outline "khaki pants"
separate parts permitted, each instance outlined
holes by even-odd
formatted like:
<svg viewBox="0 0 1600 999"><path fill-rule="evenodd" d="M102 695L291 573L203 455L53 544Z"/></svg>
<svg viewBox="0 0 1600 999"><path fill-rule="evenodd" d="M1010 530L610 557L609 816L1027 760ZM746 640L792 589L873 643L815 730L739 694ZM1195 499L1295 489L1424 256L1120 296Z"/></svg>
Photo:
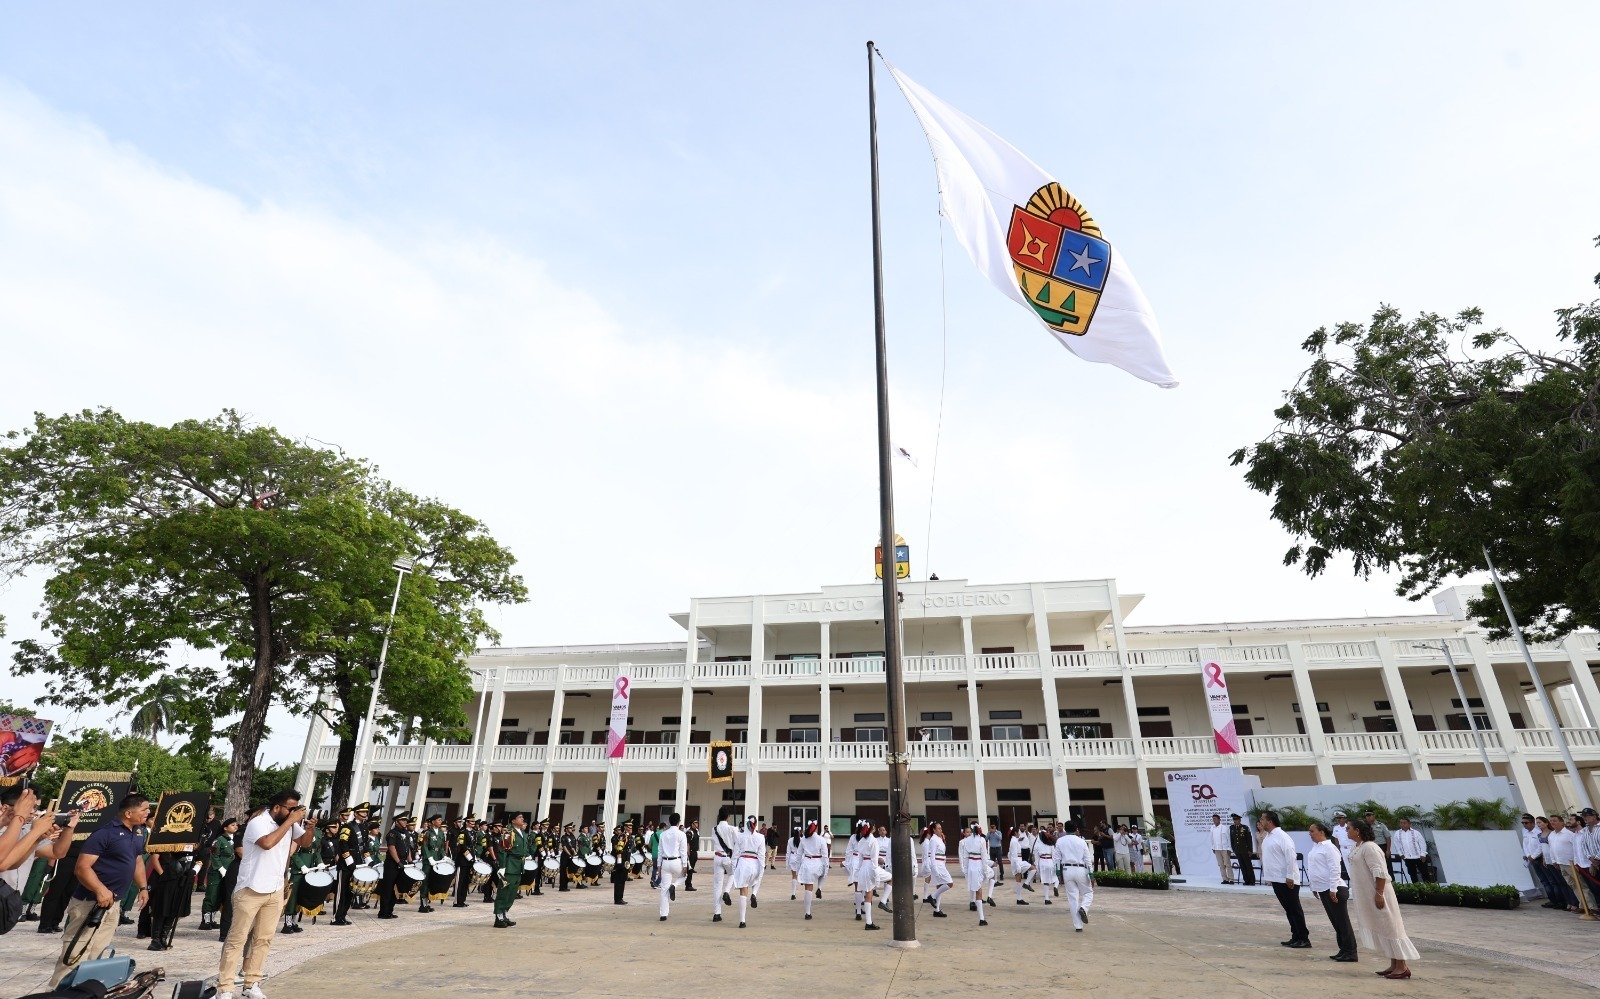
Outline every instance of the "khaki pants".
<svg viewBox="0 0 1600 999"><path fill-rule="evenodd" d="M1229 881L1233 879L1232 858L1231 851L1217 849L1212 851L1217 861L1222 880Z"/></svg>
<svg viewBox="0 0 1600 999"><path fill-rule="evenodd" d="M265 961L285 903L284 892L262 893L246 888L237 891L232 898L232 919L228 936L223 946L217 985L218 992L231 992L243 957L242 981L246 989L263 979Z"/></svg>
<svg viewBox="0 0 1600 999"><path fill-rule="evenodd" d="M105 914L103 920L97 928L85 930L84 935L73 944L79 928L97 905L93 899L72 899L67 908L62 936L63 948L49 983L53 988L74 967L83 961L96 959L111 942L118 924L118 908L114 905ZM69 950L73 959L73 964L68 964Z"/></svg>

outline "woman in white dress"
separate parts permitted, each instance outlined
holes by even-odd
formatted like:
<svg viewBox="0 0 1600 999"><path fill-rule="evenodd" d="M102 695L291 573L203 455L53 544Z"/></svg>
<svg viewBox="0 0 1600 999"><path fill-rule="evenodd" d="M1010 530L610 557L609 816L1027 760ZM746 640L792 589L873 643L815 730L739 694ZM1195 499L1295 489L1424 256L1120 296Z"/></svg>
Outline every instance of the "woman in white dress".
<svg viewBox="0 0 1600 999"><path fill-rule="evenodd" d="M981 825L973 823L966 838L959 845L961 867L965 877L970 898L968 911L976 911L979 915L979 926L987 926L986 911L990 882L990 866L987 840L983 833Z"/></svg>
<svg viewBox="0 0 1600 999"><path fill-rule="evenodd" d="M944 893L949 890L953 883L952 877L946 865L946 851L942 823L936 822L931 825L931 833L926 844L926 859L932 888L931 895L934 911L933 915L938 918L948 918L942 910L941 899Z"/></svg>
<svg viewBox="0 0 1600 999"><path fill-rule="evenodd" d="M1051 894L1059 883L1059 870L1056 859L1055 838L1052 832L1041 832L1036 842L1034 853L1039 881L1044 890L1044 905L1052 905Z"/></svg>
<svg viewBox="0 0 1600 999"><path fill-rule="evenodd" d="M1408 979L1413 976L1407 962L1420 956L1406 934L1400 908L1391 883L1391 874L1383 850L1372 841L1373 831L1365 821L1348 822L1353 844L1347 863L1350 879L1350 906L1356 936L1360 945L1378 951L1390 959L1389 968L1376 974L1392 979Z"/></svg>
<svg viewBox="0 0 1600 999"><path fill-rule="evenodd" d="M799 871L801 856L802 828L797 824L793 827L791 837L786 852L786 864L791 874L791 900L796 900L799 881Z"/></svg>
<svg viewBox="0 0 1600 999"><path fill-rule="evenodd" d="M825 874L829 860L829 850L826 838L819 833L817 822L813 821L808 824L807 832L800 840L798 848L792 848L798 853L799 859L798 875L800 886L805 893L805 920L812 920L812 905L818 885Z"/></svg>
<svg viewBox="0 0 1600 999"><path fill-rule="evenodd" d="M757 816L751 815L746 818L744 826L734 845L736 853L732 881L733 887L738 891L739 927L746 928L747 908L753 901L752 890L759 881L764 870L765 837L757 831Z"/></svg>

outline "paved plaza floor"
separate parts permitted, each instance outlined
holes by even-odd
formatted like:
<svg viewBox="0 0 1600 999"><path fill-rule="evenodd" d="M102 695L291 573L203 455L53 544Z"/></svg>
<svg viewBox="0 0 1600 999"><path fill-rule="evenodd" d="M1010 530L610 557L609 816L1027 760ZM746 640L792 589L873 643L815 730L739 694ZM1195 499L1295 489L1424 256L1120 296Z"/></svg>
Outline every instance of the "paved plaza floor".
<svg viewBox="0 0 1600 999"><path fill-rule="evenodd" d="M1326 960L1335 948L1320 910L1307 909L1315 947L1297 952L1278 945L1288 935L1277 903L1269 896L1111 889L1099 891L1086 933L1074 934L1064 904L1015 906L1008 890L981 929L956 888L946 897L949 919L931 919L929 906L918 905L919 949L893 949L891 927L869 934L852 917L847 894L826 891L812 922L803 921L801 905L766 885L766 899L741 932L733 914L713 925L710 890L680 894L669 922L658 922L654 893L635 881L626 907L613 907L609 887L518 901L515 928L495 930L486 904L379 922L371 912L353 913L359 924L346 929L315 925L300 935L275 937L265 988L270 996L470 995L479 997L848 994L894 997L941 996L996 989L1023 996L1062 993L1125 997L1296 996L1353 987L1401 996L1501 999L1507 993L1589 997L1600 984L1600 926L1533 906L1512 912L1406 906L1408 928L1422 955L1409 982L1387 982L1372 974L1387 962L1370 954L1354 966ZM18 996L43 985L60 943L23 925L0 941L0 997ZM220 947L214 935L194 932L191 919L172 951L154 955L135 945L128 926L118 939L144 966L163 964L174 978L215 974Z"/></svg>

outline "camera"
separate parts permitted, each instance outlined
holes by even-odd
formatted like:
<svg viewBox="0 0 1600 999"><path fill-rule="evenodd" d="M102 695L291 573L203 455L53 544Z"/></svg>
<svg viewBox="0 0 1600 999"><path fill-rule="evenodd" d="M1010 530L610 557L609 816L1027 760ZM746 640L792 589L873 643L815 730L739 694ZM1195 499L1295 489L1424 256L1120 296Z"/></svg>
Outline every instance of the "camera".
<svg viewBox="0 0 1600 999"><path fill-rule="evenodd" d="M59 827L66 827L70 822L73 816L80 810L75 806L64 811L57 812L54 817L54 824Z"/></svg>

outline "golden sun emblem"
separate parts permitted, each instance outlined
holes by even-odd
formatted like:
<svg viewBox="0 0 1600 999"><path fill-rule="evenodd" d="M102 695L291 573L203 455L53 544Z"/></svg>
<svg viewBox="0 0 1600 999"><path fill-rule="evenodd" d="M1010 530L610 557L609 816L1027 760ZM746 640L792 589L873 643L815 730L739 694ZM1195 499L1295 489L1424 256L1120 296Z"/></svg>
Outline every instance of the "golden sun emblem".
<svg viewBox="0 0 1600 999"><path fill-rule="evenodd" d="M174 804L170 810L160 830L162 834L175 833L189 833L193 832L196 813L194 806L186 801L181 801Z"/></svg>

